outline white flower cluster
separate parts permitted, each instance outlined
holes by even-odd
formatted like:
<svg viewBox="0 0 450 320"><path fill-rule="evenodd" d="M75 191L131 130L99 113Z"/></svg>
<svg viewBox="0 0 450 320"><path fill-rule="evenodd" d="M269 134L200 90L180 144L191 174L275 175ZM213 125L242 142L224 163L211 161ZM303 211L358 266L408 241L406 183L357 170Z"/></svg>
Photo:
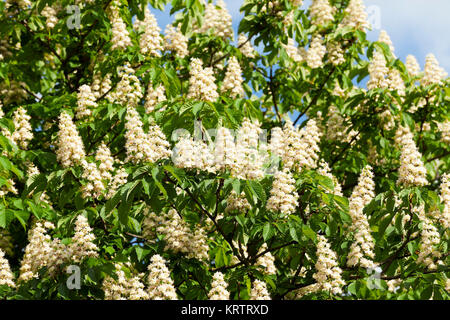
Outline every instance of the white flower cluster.
<svg viewBox="0 0 450 320"><path fill-rule="evenodd" d="M405 67L409 74L413 77L417 77L420 73L421 71L420 66L416 58L412 55L408 55L406 58Z"/></svg>
<svg viewBox="0 0 450 320"><path fill-rule="evenodd" d="M11 7L15 5L18 5L19 8L23 10L25 10L31 6L31 1L27 0L5 0L5 7L7 10L10 6Z"/></svg>
<svg viewBox="0 0 450 320"><path fill-rule="evenodd" d="M450 173L445 173L442 177L442 181L440 187L440 198L442 203L444 204L444 208L442 214L439 218L439 220L443 226L447 229L450 228Z"/></svg>
<svg viewBox="0 0 450 320"><path fill-rule="evenodd" d="M217 130L217 134L214 143L207 144L199 136L194 138L189 135L180 137L173 151L173 161L176 166L182 168L200 170L211 172L215 172L229 170L235 175L240 175L257 179L263 176L261 168L265 158L260 155L260 150L264 151L264 146L258 146L258 137L261 131L258 123L254 124L245 118L243 125L238 133L238 141L235 143L232 135L229 129L221 127Z"/></svg>
<svg viewBox="0 0 450 320"><path fill-rule="evenodd" d="M418 217L422 224L422 229L420 233L419 254L418 252L417 263L425 265L429 270L435 270L439 264L444 264L440 259L442 254L438 249L441 240L440 235L437 229L433 224L432 220L426 215L424 206L423 204L418 207L413 208L413 212L417 214Z"/></svg>
<svg viewBox="0 0 450 320"><path fill-rule="evenodd" d="M123 269L121 264L117 263L115 265L115 273L117 277L117 280L109 276L105 277L102 286L103 290L105 294L105 300L148 300L148 295L146 291L145 292L145 287L141 280L143 276L142 274L127 276Z"/></svg>
<svg viewBox="0 0 450 320"><path fill-rule="evenodd" d="M111 38L112 46L112 50L119 49L125 49L129 46L132 46L132 44L127 27L120 15L120 0L113 0L109 7L108 16L111 21L112 29L112 40Z"/></svg>
<svg viewBox="0 0 450 320"><path fill-rule="evenodd" d="M8 261L5 257L5 253L1 248L0 250L0 286L5 285L13 288L15 286L13 273L11 271L10 266Z"/></svg>
<svg viewBox="0 0 450 320"><path fill-rule="evenodd" d="M227 9L224 0L218 0L216 5L210 3L206 4L204 15L204 20L202 25L197 32L204 33L211 29L215 36L221 37L225 39L229 38L233 38L234 33L232 27L232 18Z"/></svg>
<svg viewBox="0 0 450 320"><path fill-rule="evenodd" d="M221 171L230 170L234 167L235 163L235 159L237 158L236 151L237 153L236 147L233 136L228 128L220 127L217 131L214 146L214 161L216 170Z"/></svg>
<svg viewBox="0 0 450 320"><path fill-rule="evenodd" d="M239 196L233 189L230 194L227 198L226 201L227 205L225 209L225 213L234 212L241 213L245 213L246 211L251 209L251 206L247 199L245 195L245 192L241 192Z"/></svg>
<svg viewBox="0 0 450 320"><path fill-rule="evenodd" d="M97 167L96 163L88 162L83 159L82 164L83 169L82 178L88 181L86 184L81 187L82 197L84 198L93 197L97 199L102 195L105 190L105 186L102 180L102 175Z"/></svg>
<svg viewBox="0 0 450 320"><path fill-rule="evenodd" d="M334 20L334 8L330 5L329 0L313 0L311 5L309 8L310 14L312 21L312 23L319 26L328 24Z"/></svg>
<svg viewBox="0 0 450 320"><path fill-rule="evenodd" d="M88 85L82 85L79 89L79 91L77 95L77 103L76 116L79 120L85 117L90 116L92 112L90 108L96 108L97 106L96 99L94 94L91 90L91 87Z"/></svg>
<svg viewBox="0 0 450 320"><path fill-rule="evenodd" d="M56 143L57 149L56 151L57 159L65 168L81 164L85 157L85 152L83 142L71 117L66 112L62 112L59 117L59 130L57 135L57 139Z"/></svg>
<svg viewBox="0 0 450 320"><path fill-rule="evenodd" d="M283 44L282 45L290 59L291 59L295 62L301 62L305 60L307 56L306 50L303 48L298 48L295 44L295 43L294 39L290 38L289 37L287 45Z"/></svg>
<svg viewBox="0 0 450 320"><path fill-rule="evenodd" d="M376 266L373 262L374 254L373 250L375 245L370 230L370 226L367 218L363 211L364 207L371 202L375 195L374 191L375 186L372 169L370 166L366 166L363 170L358 180L358 185L355 187L349 200L349 214L352 220L352 224L350 230L354 232L355 241L351 245L347 263L350 267L359 265L365 268L373 268Z"/></svg>
<svg viewBox="0 0 450 320"><path fill-rule="evenodd" d="M365 10L365 6L364 5L363 0L350 0L349 4L345 10L345 14L346 14L344 18L340 24L341 27L349 26L363 31L371 27L368 21L368 16Z"/></svg>
<svg viewBox="0 0 450 320"><path fill-rule="evenodd" d="M150 127L148 133L146 134L143 129L143 124L137 111L132 107L128 107L127 110L125 127L126 131L125 135L126 141L125 145L127 156L125 162L131 161L132 163L147 162L155 163L159 160L167 158L171 155L171 151L169 149L170 145L161 129L156 124Z"/></svg>
<svg viewBox="0 0 450 320"><path fill-rule="evenodd" d="M256 261L256 265L262 266L264 269L264 273L270 275L275 275L277 270L276 269L274 262L275 262L275 259L271 252L267 252L263 255L258 257ZM258 255L267 250L268 248L266 243L264 243L261 247L258 252Z"/></svg>
<svg viewBox="0 0 450 320"><path fill-rule="evenodd" d="M33 278L37 278L39 269L45 266L52 267L51 262L54 256L54 252L51 238L47 233L49 229L54 229L54 225L49 222L42 223L40 222L36 222L33 228L29 230L28 237L29 242L25 249L24 255L21 262L20 273L18 280L21 281L27 281Z"/></svg>
<svg viewBox="0 0 450 320"><path fill-rule="evenodd" d="M316 273L312 276L317 282L321 290L330 292L335 295L342 294L342 287L346 284L341 277L342 270L338 266L336 253L331 249L330 245L325 237L321 235L318 235L318 242L316 251L317 255L317 261L315 265Z"/></svg>
<svg viewBox="0 0 450 320"><path fill-rule="evenodd" d="M253 122L249 118L244 118L240 128L237 133L236 146L236 156L235 163L231 171L231 175L236 178L247 180L256 180L260 179L265 175L262 169L265 159L265 146L263 143L259 143L259 137L262 132L261 125L257 120Z"/></svg>
<svg viewBox="0 0 450 320"><path fill-rule="evenodd" d="M383 53L378 50L374 50L372 60L370 61L368 69L369 73L369 80L367 83L367 87L370 91L370 89L383 88L388 88L389 84L387 77L390 69L386 65L386 60Z"/></svg>
<svg viewBox="0 0 450 320"><path fill-rule="evenodd" d="M340 196L342 197L343 196L342 189L341 185L335 176L332 174L328 164L323 160L322 159L319 163L319 167L317 171L319 174L329 178L333 181L334 187L334 195Z"/></svg>
<svg viewBox="0 0 450 320"><path fill-rule="evenodd" d="M321 290L320 284L318 283L313 283L313 284L303 287L295 291L295 299L300 299L309 294L314 293L315 293Z"/></svg>
<svg viewBox="0 0 450 320"><path fill-rule="evenodd" d="M0 96L2 96L3 104L6 106L14 102L19 103L24 100L28 97L28 93L27 92L24 88L26 88L26 84L23 82L19 82L13 79L10 79L9 84L9 86L6 82L2 82L0 85Z"/></svg>
<svg viewBox="0 0 450 320"><path fill-rule="evenodd" d="M208 252L209 248L207 242L207 236L205 231L203 228L196 226L194 231L191 231L189 226L178 214L176 210L171 209L166 213L161 213L159 216L152 212L147 212L143 221L143 234L145 238L151 241L155 240L157 234L163 235L166 246L169 250L178 253L186 254L188 258L194 258L201 261L209 259Z"/></svg>
<svg viewBox="0 0 450 320"><path fill-rule="evenodd" d="M165 260L159 255L157 254L151 257L151 262L148 267L149 273L147 278L147 282L148 286L147 291L149 299L154 300L177 300L177 297L173 282L170 276L170 272L165 264Z"/></svg>
<svg viewBox="0 0 450 320"><path fill-rule="evenodd" d="M161 30L158 25L155 17L150 11L146 5L144 20L140 26L144 28L143 33L140 37L139 41L140 49L140 53L145 54L152 56L161 56L159 51L163 50L162 39L160 34Z"/></svg>
<svg viewBox="0 0 450 320"><path fill-rule="evenodd" d="M406 93L406 89L405 84L401 76L400 72L396 69L391 69L389 72L387 80L388 82L388 86L390 90L397 91L398 95L403 97Z"/></svg>
<svg viewBox="0 0 450 320"><path fill-rule="evenodd" d="M314 119L309 119L306 126L300 131L294 127L291 121L286 121L282 131L280 130L276 130L272 131L272 138L268 149L274 154L278 155L281 159L284 167L290 168L298 171L304 168L309 169L315 168L317 164L320 138L322 134Z"/></svg>
<svg viewBox="0 0 450 320"><path fill-rule="evenodd" d="M427 171L421 159L421 153L417 149L413 136L408 127L400 127L396 134L396 143L401 148L400 167L398 172L399 176L397 182L398 184L402 184L406 186L423 186L429 183L428 182L426 177Z"/></svg>
<svg viewBox="0 0 450 320"><path fill-rule="evenodd" d="M108 93L106 97L110 103L116 103L129 106L135 107L143 97L142 88L139 79L135 75L134 69L132 69L128 63L127 64L119 68L118 73L121 78L116 87L116 90Z"/></svg>
<svg viewBox="0 0 450 320"><path fill-rule="evenodd" d="M315 35L311 40L310 46L308 49L306 57L306 61L308 66L313 69L321 67L323 64L323 57L325 56L326 52L326 48L323 44L323 41L320 35Z"/></svg>
<svg viewBox="0 0 450 320"><path fill-rule="evenodd" d="M213 280L211 284L211 289L208 294L208 298L211 300L228 300L230 299L229 295L230 295L227 289L228 285L225 281L224 279L224 275L220 272L216 272L213 276Z"/></svg>
<svg viewBox="0 0 450 320"><path fill-rule="evenodd" d="M46 24L47 28L51 29L55 27L55 26L58 22L59 21L57 17L57 11L51 6L46 5L42 11L41 10L41 15L45 17L46 19Z"/></svg>
<svg viewBox="0 0 450 320"><path fill-rule="evenodd" d="M100 72L98 72L94 74L92 83L91 84L91 91L96 100L97 99L107 94L110 90L112 86L111 78L111 74L106 74L102 79L102 76Z"/></svg>
<svg viewBox="0 0 450 320"><path fill-rule="evenodd" d="M30 140L33 138L32 128L30 122L31 116L27 115L26 111L23 107L19 107L14 113L13 120L14 127L15 129L11 136L12 141L22 148L26 149Z"/></svg>
<svg viewBox="0 0 450 320"><path fill-rule="evenodd" d="M165 50L170 50L168 51L176 52L177 57L183 58L189 54L188 47L188 39L181 31L179 25L176 29L173 25L168 25L165 30L164 42L164 46Z"/></svg>
<svg viewBox="0 0 450 320"><path fill-rule="evenodd" d="M205 142L200 139L195 139L189 136L180 138L180 139L175 146L172 158L175 166L179 168L192 169L214 172L214 159L209 147Z"/></svg>
<svg viewBox="0 0 450 320"><path fill-rule="evenodd" d="M10 179L8 179L7 182L7 184L3 185L0 190L0 197L4 197L5 195L9 193L18 194L18 192L16 188L15 189L15 184L14 180Z"/></svg>
<svg viewBox="0 0 450 320"><path fill-rule="evenodd" d="M145 104L144 106L147 114L153 112L158 104L167 100L167 98L165 94L165 87L161 84L154 88L152 83L150 82L148 85L146 98L145 99Z"/></svg>
<svg viewBox="0 0 450 320"><path fill-rule="evenodd" d="M444 80L447 76L447 74L443 68L439 66L439 63L434 55L430 53L426 56L426 60L424 70L424 74L422 79L421 80L421 85L423 86L427 86L433 84L441 84L443 79Z"/></svg>
<svg viewBox="0 0 450 320"><path fill-rule="evenodd" d="M10 50L10 46L7 39L0 39L0 61L1 61L12 56L12 52Z"/></svg>
<svg viewBox="0 0 450 320"><path fill-rule="evenodd" d="M210 102L214 102L218 99L217 86L215 83L215 79L212 67L203 68L203 62L197 58L193 58L190 63L190 71L189 88L187 96L188 99L195 99Z"/></svg>
<svg viewBox="0 0 450 320"><path fill-rule="evenodd" d="M329 117L326 123L326 139L333 141L339 141L349 143L354 137L358 132L352 128L348 133L347 131L349 127L345 124L346 120L340 113L339 109L335 106L331 105L328 111Z"/></svg>
<svg viewBox="0 0 450 320"><path fill-rule="evenodd" d="M241 68L237 59L234 56L229 59L227 69L221 90L223 92L230 92L230 95L232 98L243 97L245 93L242 84L244 81L242 77L242 72Z"/></svg>
<svg viewBox="0 0 450 320"><path fill-rule="evenodd" d="M441 141L447 144L448 146L450 143L450 120L445 120L444 122L440 123L438 123L438 128L441 133Z"/></svg>
<svg viewBox="0 0 450 320"><path fill-rule="evenodd" d="M255 265L263 268L263 272L268 275L272 275L276 274L276 268L274 263L275 259L273 255L269 252L266 252L265 254L258 257L255 262ZM240 252L243 258L248 260L249 258L246 246L241 246L233 239L233 246L241 249ZM259 255L268 249L267 244L264 242L258 251L257 255ZM239 259L233 255L230 263L235 264L239 262Z"/></svg>
<svg viewBox="0 0 450 320"><path fill-rule="evenodd" d="M106 200L112 198L120 186L121 186L127 183L128 174L125 170L124 168L119 168L121 169L118 169L110 182L108 186L108 191L106 195L105 196Z"/></svg>
<svg viewBox="0 0 450 320"><path fill-rule="evenodd" d="M83 215L79 215L75 222L75 233L72 238L72 242L69 247L71 260L78 263L82 261L84 258L91 257L98 257L98 248L93 242L95 239L95 235L92 233L93 229L89 225L87 218Z"/></svg>
<svg viewBox="0 0 450 320"><path fill-rule="evenodd" d="M385 43L389 48L394 58L396 57L394 51L395 53L395 47L394 49L393 43L390 37L386 31L385 30L381 30L379 34L378 42Z"/></svg>
<svg viewBox="0 0 450 320"><path fill-rule="evenodd" d="M328 58L331 63L336 66L341 64L345 62L344 53L344 51L342 47L339 43L331 41L327 43L327 46Z"/></svg>
<svg viewBox="0 0 450 320"><path fill-rule="evenodd" d="M112 177L112 173L114 170L114 159L111 154L111 152L107 145L103 142L102 142L100 146L98 148L96 152L95 159L99 164L98 167L99 172L102 179L109 181Z"/></svg>
<svg viewBox="0 0 450 320"><path fill-rule="evenodd" d="M266 206L267 210L284 213L284 215L288 215L294 213L298 204L298 199L299 197L296 191L295 180L292 176L292 173L286 168L282 171L278 171L274 176L274 180L270 194L271 195L267 202Z"/></svg>
<svg viewBox="0 0 450 320"><path fill-rule="evenodd" d="M248 58L255 58L256 54L256 52L255 50L248 39L244 34L239 34L238 39L238 47L243 55L247 57Z"/></svg>
<svg viewBox="0 0 450 320"><path fill-rule="evenodd" d="M253 282L250 294L250 300L271 300L271 298L269 292L268 292L266 283L260 280L257 279Z"/></svg>
<svg viewBox="0 0 450 320"><path fill-rule="evenodd" d="M283 24L285 28L284 30L286 30L286 27L288 27L292 24L294 16L294 11L292 10L293 11L289 11L284 17L282 21Z"/></svg>
<svg viewBox="0 0 450 320"><path fill-rule="evenodd" d="M394 280L390 280L386 281L386 283L388 287L388 291L393 292L395 293L399 288L403 281L402 279L392 279Z"/></svg>

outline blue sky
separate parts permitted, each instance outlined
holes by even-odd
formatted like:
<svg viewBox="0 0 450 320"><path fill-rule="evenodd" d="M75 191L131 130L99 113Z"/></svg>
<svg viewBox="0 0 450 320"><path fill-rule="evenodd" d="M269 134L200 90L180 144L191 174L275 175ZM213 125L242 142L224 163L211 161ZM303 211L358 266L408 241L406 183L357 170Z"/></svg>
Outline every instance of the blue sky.
<svg viewBox="0 0 450 320"><path fill-rule="evenodd" d="M378 36L380 30L386 30L392 39L397 57L404 61L408 54L413 54L418 60L423 69L425 58L428 53L433 53L446 71L450 73L450 20L449 16L450 10L450 0L365 0L364 2L373 19L377 24L375 29L369 32L368 37L371 40L377 40ZM244 0L225 0L229 11L233 18L233 25L236 31L242 16L239 11L239 9ZM170 8L163 12L156 12L152 10L156 15L160 27L164 31L166 25L172 22L173 18L168 15ZM310 4L311 0L305 0L303 6L306 7Z"/></svg>

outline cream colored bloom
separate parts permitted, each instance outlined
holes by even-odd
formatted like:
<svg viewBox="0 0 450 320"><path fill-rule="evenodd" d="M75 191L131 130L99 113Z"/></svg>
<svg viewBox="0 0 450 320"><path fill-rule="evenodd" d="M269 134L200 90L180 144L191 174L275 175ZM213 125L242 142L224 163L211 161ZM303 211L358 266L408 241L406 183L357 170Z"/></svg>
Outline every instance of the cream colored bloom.
<svg viewBox="0 0 450 320"><path fill-rule="evenodd" d="M337 261L337 257L336 253L332 250L330 245L325 237L321 235L318 235L318 241L316 253L317 255L317 261L315 265L316 273L312 276L317 282L318 287L317 290L327 291L335 295L343 293L342 288L345 284L341 276L342 271L339 267Z"/></svg>
<svg viewBox="0 0 450 320"><path fill-rule="evenodd" d="M266 206L267 209L276 212L280 212L286 215L294 213L298 205L298 194L296 191L295 182L289 169L285 169L282 171L278 171L275 175L274 180L270 194L271 195L268 200Z"/></svg>
<svg viewBox="0 0 450 320"><path fill-rule="evenodd" d="M397 182L398 184L402 184L406 186L423 186L429 183L428 182L426 177L427 171L421 159L422 155L417 149L414 141L413 136L408 127L401 127L397 130L396 137L396 144L401 148L400 165L398 173L399 176Z"/></svg>
<svg viewBox="0 0 450 320"><path fill-rule="evenodd" d="M56 143L57 149L56 151L57 159L63 167L69 167L81 164L85 157L84 145L82 140L78 133L77 129L70 116L65 112L61 112L59 119L59 130Z"/></svg>
<svg viewBox="0 0 450 320"><path fill-rule="evenodd" d="M313 68L318 68L322 66L323 64L323 59L326 53L326 48L323 44L323 40L322 40L321 36L314 36L311 41L310 46L307 52L306 59L306 61L309 67L315 69Z"/></svg>
<svg viewBox="0 0 450 320"><path fill-rule="evenodd" d="M212 102L216 101L218 97L217 88L212 68L208 67L203 69L203 62L199 59L195 58L191 60L190 66L190 70L189 89L187 96L188 99L193 99Z"/></svg>
<svg viewBox="0 0 450 320"><path fill-rule="evenodd" d="M126 25L121 17L120 12L120 0L113 0L110 5L108 9L108 16L111 21L112 29L112 40L111 38L112 46L112 50L117 49L121 49L123 50L132 45Z"/></svg>
<svg viewBox="0 0 450 320"><path fill-rule="evenodd" d="M148 267L149 273L147 278L147 282L148 286L147 291L149 299L154 300L177 300L177 297L173 282L170 276L170 272L166 265L166 261L159 255L155 254L157 255L152 256L150 265Z"/></svg>
<svg viewBox="0 0 450 320"><path fill-rule="evenodd" d="M5 257L5 253L1 248L0 250L0 286L5 285L13 288L15 286L13 273L11 271L10 266L8 261Z"/></svg>
<svg viewBox="0 0 450 320"><path fill-rule="evenodd" d="M163 40L160 34L161 30L158 25L155 17L146 5L144 15L144 21L138 27L144 32L140 36L139 42L140 50L142 54L146 54L150 56L160 56L160 51L164 50L163 49L162 40Z"/></svg>
<svg viewBox="0 0 450 320"><path fill-rule="evenodd" d="M165 50L169 50L176 53L177 57L183 58L188 55L188 38L184 35L182 33L179 26L176 28L172 25L168 25L165 30L164 42L164 46Z"/></svg>
<svg viewBox="0 0 450 320"><path fill-rule="evenodd" d="M375 185L373 178L372 168L370 166L366 166L363 170L358 180L358 185L355 187L349 200L349 214L352 220L352 224L350 229L354 234L354 241L351 245L347 263L348 266L359 266L366 268L374 268L375 266L373 260L375 256L373 251L375 246L373 238L371 234L370 226L367 218L363 211L364 207L368 205L371 202L375 195L374 191Z"/></svg>
<svg viewBox="0 0 450 320"><path fill-rule="evenodd" d="M271 300L271 298L269 292L268 292L266 283L260 280L256 279L252 284L252 288L250 294L250 300Z"/></svg>
<svg viewBox="0 0 450 320"><path fill-rule="evenodd" d="M243 84L242 71L238 61L237 61L236 57L231 57L228 62L227 70L225 76L221 89L222 92L230 92L230 96L233 98L242 97L244 96L244 90L242 84Z"/></svg>
<svg viewBox="0 0 450 320"><path fill-rule="evenodd" d="M211 284L211 289L208 294L208 298L211 300L228 300L230 299L228 290L227 289L228 285L225 281L224 279L224 275L220 272L216 272L213 276L213 280Z"/></svg>

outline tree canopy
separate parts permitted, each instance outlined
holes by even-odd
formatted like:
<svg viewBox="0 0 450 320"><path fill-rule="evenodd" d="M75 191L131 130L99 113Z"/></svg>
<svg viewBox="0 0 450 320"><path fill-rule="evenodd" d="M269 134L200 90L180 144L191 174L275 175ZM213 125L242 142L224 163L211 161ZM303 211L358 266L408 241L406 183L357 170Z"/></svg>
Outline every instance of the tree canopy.
<svg viewBox="0 0 450 320"><path fill-rule="evenodd" d="M386 31L381 31L377 42L366 40L371 26L362 0L313 0L309 7L300 0L244 0L240 9L243 15L236 34L225 1L183 0L8 0L0 2L0 299L193 299L449 299L450 151L450 80L432 53L427 56L423 69L413 55L401 62ZM162 31L154 12L166 9L175 19ZM81 283L70 282L78 275Z"/></svg>

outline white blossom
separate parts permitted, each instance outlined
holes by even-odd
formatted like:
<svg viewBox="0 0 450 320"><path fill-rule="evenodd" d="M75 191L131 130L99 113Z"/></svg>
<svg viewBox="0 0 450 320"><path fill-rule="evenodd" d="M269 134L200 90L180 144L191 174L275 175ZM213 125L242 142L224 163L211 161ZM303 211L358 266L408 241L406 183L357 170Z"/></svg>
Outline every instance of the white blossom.
<svg viewBox="0 0 450 320"><path fill-rule="evenodd" d="M59 119L59 131L57 135L57 139L56 143L57 149L56 151L57 159L63 167L69 167L81 164L82 160L84 160L85 156L84 146L80 136L79 135L77 129L70 116L65 112L61 112Z"/></svg>
<svg viewBox="0 0 450 320"><path fill-rule="evenodd" d="M188 39L181 31L179 25L176 29L173 25L168 25L165 30L164 42L164 46L165 50L169 50L176 53L177 57L183 58L189 54L188 49Z"/></svg>
<svg viewBox="0 0 450 320"><path fill-rule="evenodd" d="M292 174L287 168L282 171L278 171L275 175L273 184L270 192L270 196L265 207L269 210L282 213L288 215L294 213L298 204L298 193L294 190L296 190L295 184L295 180L292 176Z"/></svg>
<svg viewBox="0 0 450 320"><path fill-rule="evenodd" d="M241 73L242 73L241 68L238 61L237 61L236 57L231 57L228 62L227 71L226 71L224 80L221 88L222 92L230 92L230 96L233 98L242 97L244 96L244 90L242 84L244 80L243 79Z"/></svg>
<svg viewBox="0 0 450 320"><path fill-rule="evenodd" d="M306 59L307 65L311 68L317 68L322 66L323 64L323 57L325 56L326 52L326 48L323 44L322 38L319 36L314 36L311 41L310 46L307 52Z"/></svg>
<svg viewBox="0 0 450 320"><path fill-rule="evenodd" d="M220 272L216 272L213 276L213 280L211 284L211 289L208 294L208 298L211 300L228 300L230 299L228 290L227 289L228 285L225 281L224 279L224 275Z"/></svg>
<svg viewBox="0 0 450 320"><path fill-rule="evenodd" d="M76 116L79 120L87 116L90 116L92 112L91 109L97 107L96 99L94 94L92 93L91 88L90 86L86 85L82 85L79 89L79 91L77 95L77 105Z"/></svg>
<svg viewBox="0 0 450 320"><path fill-rule="evenodd" d="M149 273L147 278L147 282L148 286L147 291L149 299L154 300L177 300L177 297L173 282L170 276L170 272L165 264L165 260L159 255L157 254L152 256L150 265L148 267Z"/></svg>
<svg viewBox="0 0 450 320"><path fill-rule="evenodd" d="M315 265L316 273L312 276L317 282L319 288L317 289L320 290L327 291L335 295L342 294L342 288L345 284L341 276L342 272L341 268L339 268L337 261L337 256L335 252L331 249L330 245L325 237L321 235L317 235L318 239L317 249L316 251L317 257L317 261Z"/></svg>
<svg viewBox="0 0 450 320"><path fill-rule="evenodd" d="M400 165L398 172L399 177L398 178L397 183L407 186L423 186L429 183L428 182L426 177L427 171L421 159L422 155L417 149L413 136L408 127L401 127L397 130L396 137L396 144L401 148Z"/></svg>
<svg viewBox="0 0 450 320"><path fill-rule="evenodd" d="M0 286L5 285L13 288L15 286L13 273L11 271L10 266L8 261L5 257L5 253L1 248L0 250Z"/></svg>
<svg viewBox="0 0 450 320"><path fill-rule="evenodd" d="M111 21L112 29L112 40L111 38L112 46L112 50L119 49L125 50L127 47L132 45L126 25L121 17L120 12L120 0L113 0L110 5L108 12L108 16Z"/></svg>
<svg viewBox="0 0 450 320"><path fill-rule="evenodd" d="M203 69L203 62L199 59L195 58L190 61L190 69L189 90L187 96L188 99L195 99L203 101L214 102L218 99L217 87L212 68L208 67Z"/></svg>
<svg viewBox="0 0 450 320"><path fill-rule="evenodd" d="M370 166L366 166L363 170L358 180L358 185L355 187L349 200L349 214L352 220L351 231L354 231L354 242L351 244L347 262L348 266L359 266L366 268L374 268L375 264L373 263L374 255L374 241L370 231L370 227L367 216L363 212L364 207L368 205L374 197L375 184L373 178L372 168Z"/></svg>
<svg viewBox="0 0 450 320"><path fill-rule="evenodd" d="M143 34L141 34L139 40L140 50L142 54L146 54L152 56L160 56L160 51L163 50L162 39L160 34L161 30L158 25L155 17L146 5L144 15L144 20L140 26L140 29L143 29Z"/></svg>
<svg viewBox="0 0 450 320"><path fill-rule="evenodd" d="M268 292L266 283L260 280L257 279L253 282L250 294L250 300L271 300L271 298L269 292Z"/></svg>

